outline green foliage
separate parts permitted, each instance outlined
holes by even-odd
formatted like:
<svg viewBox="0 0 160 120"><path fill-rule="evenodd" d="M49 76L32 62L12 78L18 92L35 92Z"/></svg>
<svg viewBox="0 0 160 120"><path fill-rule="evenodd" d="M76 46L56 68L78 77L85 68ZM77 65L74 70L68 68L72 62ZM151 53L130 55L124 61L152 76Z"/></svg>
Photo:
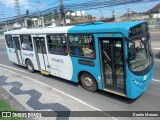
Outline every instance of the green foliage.
<svg viewBox="0 0 160 120"><path fill-rule="evenodd" d="M70 15L66 15L66 19L70 19L71 21L71 22L75 21L75 17Z"/></svg>
<svg viewBox="0 0 160 120"><path fill-rule="evenodd" d="M0 111L14 111L14 109L10 106L8 102L1 98L0 99ZM15 117L13 118L0 118L0 120L25 120L25 118Z"/></svg>
<svg viewBox="0 0 160 120"><path fill-rule="evenodd" d="M44 15L44 21L46 24L46 21L51 21L54 17L53 13L49 12L51 13Z"/></svg>

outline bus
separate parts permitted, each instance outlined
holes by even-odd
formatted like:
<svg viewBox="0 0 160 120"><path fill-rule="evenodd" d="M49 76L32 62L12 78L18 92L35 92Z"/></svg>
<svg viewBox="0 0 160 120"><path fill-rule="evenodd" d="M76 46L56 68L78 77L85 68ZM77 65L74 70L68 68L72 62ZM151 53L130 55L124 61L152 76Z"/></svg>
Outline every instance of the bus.
<svg viewBox="0 0 160 120"><path fill-rule="evenodd" d="M24 28L22 29L5 32L6 46L9 60L19 65L25 66L30 72L39 71L43 74L48 75L52 75L70 81L81 84L83 88L94 93L97 89L109 92L132 99L138 98L141 94L145 92L151 82L153 77L154 67L154 63L152 51L151 46L151 42L149 30L147 22L135 21L129 22L121 22L109 23L97 22L80 24L73 26L66 26L39 28L30 29Z"/></svg>

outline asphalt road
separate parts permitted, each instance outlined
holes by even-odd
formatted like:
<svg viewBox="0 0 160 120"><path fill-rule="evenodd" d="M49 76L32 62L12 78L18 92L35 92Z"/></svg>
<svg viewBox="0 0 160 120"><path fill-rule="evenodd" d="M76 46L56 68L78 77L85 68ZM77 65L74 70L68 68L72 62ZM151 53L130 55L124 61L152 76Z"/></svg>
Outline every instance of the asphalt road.
<svg viewBox="0 0 160 120"><path fill-rule="evenodd" d="M138 98L134 100L132 100L122 97L109 93L101 91L98 91L94 93L89 92L85 90L79 85L51 76L44 76L37 72L33 74L29 73L25 68L17 65L9 61L8 58L6 51L4 42L4 38L0 37L0 67L6 68L13 71L21 74L35 79L43 83L53 87L64 92L73 96L85 102L90 105L95 107L103 111L160 111L160 57L158 54L160 50L160 32L151 32L151 36L153 52L155 61L155 72L154 79L151 84L147 90L143 95ZM120 119L129 119L127 118L117 118ZM132 119L138 119L136 118L129 118ZM152 118L153 119L159 119L157 118ZM150 118L146 118L149 120ZM143 118L138 118L141 119Z"/></svg>

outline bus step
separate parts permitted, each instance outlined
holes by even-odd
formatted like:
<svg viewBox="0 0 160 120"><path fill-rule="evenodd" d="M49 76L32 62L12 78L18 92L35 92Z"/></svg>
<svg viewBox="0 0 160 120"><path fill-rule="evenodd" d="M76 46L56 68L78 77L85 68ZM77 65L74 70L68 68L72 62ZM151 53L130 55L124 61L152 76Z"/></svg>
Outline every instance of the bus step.
<svg viewBox="0 0 160 120"><path fill-rule="evenodd" d="M123 93L121 93L111 90L110 90L106 88L102 90L115 94L116 94L120 96L126 97L127 96Z"/></svg>
<svg viewBox="0 0 160 120"><path fill-rule="evenodd" d="M42 70L41 69L41 74L48 75L49 75L49 72Z"/></svg>

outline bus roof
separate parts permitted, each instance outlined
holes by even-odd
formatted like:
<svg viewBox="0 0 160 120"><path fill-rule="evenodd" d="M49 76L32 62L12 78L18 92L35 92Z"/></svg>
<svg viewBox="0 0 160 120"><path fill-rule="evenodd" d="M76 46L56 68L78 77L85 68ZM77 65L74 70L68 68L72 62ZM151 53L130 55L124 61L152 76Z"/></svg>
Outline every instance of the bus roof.
<svg viewBox="0 0 160 120"><path fill-rule="evenodd" d="M49 33L47 34L56 33L118 33L116 32L121 33L125 34L124 35L124 36L128 36L128 30L132 27L142 23L144 22L136 21L132 21L130 22L119 22L109 23L97 22L81 24L73 26L65 26L49 28L45 27L47 28L42 28L26 29L28 28L24 29L14 30L6 32L4 33L7 34L17 34L15 35L24 34L45 34Z"/></svg>
<svg viewBox="0 0 160 120"><path fill-rule="evenodd" d="M128 32L131 27L138 25L144 22L136 21L132 21L130 22L121 22L107 23L103 24L100 22L95 23L91 24L83 24L75 26L70 29L69 28L69 33L114 33L119 32L117 33L122 33L126 36L128 36L128 33L130 32Z"/></svg>
<svg viewBox="0 0 160 120"><path fill-rule="evenodd" d="M25 28L14 30L3 33L5 34L12 34L16 35L23 34L40 34L55 33L68 33L68 30L74 26L61 26L59 27L53 27L39 28L33 28L29 29Z"/></svg>

